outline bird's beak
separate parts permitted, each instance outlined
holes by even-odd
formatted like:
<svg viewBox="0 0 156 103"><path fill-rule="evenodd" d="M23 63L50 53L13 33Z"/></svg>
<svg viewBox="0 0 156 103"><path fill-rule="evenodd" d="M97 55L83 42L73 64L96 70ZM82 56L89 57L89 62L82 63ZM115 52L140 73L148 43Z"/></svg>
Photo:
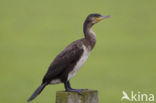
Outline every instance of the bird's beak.
<svg viewBox="0 0 156 103"><path fill-rule="evenodd" d="M106 18L111 18L111 16L102 16L98 18L95 19L98 21L100 21Z"/></svg>
<svg viewBox="0 0 156 103"><path fill-rule="evenodd" d="M102 16L98 18L101 20L102 20L106 18L111 18L110 14L109 16Z"/></svg>

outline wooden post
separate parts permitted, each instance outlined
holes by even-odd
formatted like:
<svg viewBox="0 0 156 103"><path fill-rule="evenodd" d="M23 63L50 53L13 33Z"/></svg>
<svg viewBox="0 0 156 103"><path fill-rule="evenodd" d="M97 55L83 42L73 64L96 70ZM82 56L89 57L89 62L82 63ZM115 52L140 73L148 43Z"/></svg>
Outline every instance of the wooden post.
<svg viewBox="0 0 156 103"><path fill-rule="evenodd" d="M98 103L98 94L97 90L86 90L88 91L83 91L81 95L77 93L73 92L58 91L56 93L56 103Z"/></svg>

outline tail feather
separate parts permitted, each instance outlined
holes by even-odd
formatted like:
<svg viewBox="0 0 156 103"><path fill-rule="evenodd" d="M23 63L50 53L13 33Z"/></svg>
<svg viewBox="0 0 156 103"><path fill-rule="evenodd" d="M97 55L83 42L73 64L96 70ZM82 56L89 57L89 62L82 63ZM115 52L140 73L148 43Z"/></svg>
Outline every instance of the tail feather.
<svg viewBox="0 0 156 103"><path fill-rule="evenodd" d="M28 100L27 102L29 102L33 100L36 96L38 96L45 87L47 84L48 83L42 83L35 91L32 95Z"/></svg>

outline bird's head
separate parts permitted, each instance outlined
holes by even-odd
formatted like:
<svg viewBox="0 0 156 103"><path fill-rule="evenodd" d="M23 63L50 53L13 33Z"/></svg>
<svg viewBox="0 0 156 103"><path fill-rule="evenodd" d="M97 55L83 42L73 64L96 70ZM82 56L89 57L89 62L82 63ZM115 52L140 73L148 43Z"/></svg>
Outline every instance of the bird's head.
<svg viewBox="0 0 156 103"><path fill-rule="evenodd" d="M87 17L85 22L88 24L92 24L92 25L97 23L102 20L106 18L110 18L112 16L104 16L100 14L94 13L96 14L89 14Z"/></svg>

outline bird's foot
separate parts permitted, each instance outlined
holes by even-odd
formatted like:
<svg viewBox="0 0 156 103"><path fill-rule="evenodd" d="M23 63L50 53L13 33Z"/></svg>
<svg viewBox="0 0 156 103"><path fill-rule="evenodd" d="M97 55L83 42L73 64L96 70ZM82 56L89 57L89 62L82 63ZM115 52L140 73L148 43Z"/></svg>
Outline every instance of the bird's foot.
<svg viewBox="0 0 156 103"><path fill-rule="evenodd" d="M81 89L79 90L85 91L89 90L87 89Z"/></svg>
<svg viewBox="0 0 156 103"><path fill-rule="evenodd" d="M88 89L73 89L73 90L81 90L81 91L87 91ZM71 88L72 89L72 88Z"/></svg>
<svg viewBox="0 0 156 103"><path fill-rule="evenodd" d="M74 89L71 88L66 90L68 92L77 92L78 94L82 94L82 91L85 91L89 89Z"/></svg>

